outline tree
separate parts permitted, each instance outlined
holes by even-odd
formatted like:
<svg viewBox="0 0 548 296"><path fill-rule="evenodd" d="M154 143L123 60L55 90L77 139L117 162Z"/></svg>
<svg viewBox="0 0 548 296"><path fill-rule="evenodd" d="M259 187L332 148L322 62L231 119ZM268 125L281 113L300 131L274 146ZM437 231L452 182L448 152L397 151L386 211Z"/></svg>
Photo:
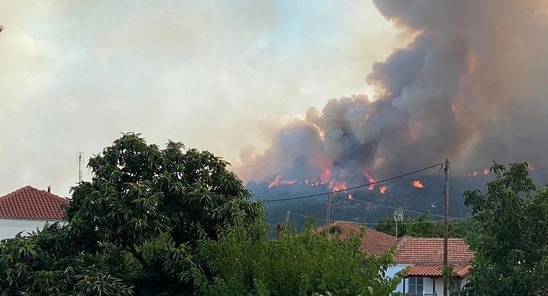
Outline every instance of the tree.
<svg viewBox="0 0 548 296"><path fill-rule="evenodd" d="M548 187L535 187L527 171L527 163L521 163L511 164L508 170L502 165L495 163L491 169L495 176L495 180L488 183L486 195L477 189L465 192L465 205L473 207L472 218L477 224L478 229L469 241L470 247L476 254L470 276L470 280L466 287L465 292L470 295L548 295Z"/></svg>
<svg viewBox="0 0 548 296"><path fill-rule="evenodd" d="M360 240L358 233L353 237L344 240L320 234L309 223L303 232L296 234L290 231L285 231L278 240L268 240L267 235L267 226L262 220L251 229L243 227L233 228L228 235L218 241L209 241L203 248L208 259L207 265L214 275L212 279L203 283L200 290L203 295L289 295L311 295L315 293L338 295L389 295L399 283L399 278L386 278L384 274L392 259L390 253L380 257L369 256L359 252Z"/></svg>
<svg viewBox="0 0 548 296"><path fill-rule="evenodd" d="M123 257L110 258L79 253L67 236L67 229L55 224L45 226L43 230L26 237L19 235L11 239L3 240L0 244L0 295L114 295L133 295L133 289L107 267L114 262L123 261Z"/></svg>
<svg viewBox="0 0 548 296"><path fill-rule="evenodd" d="M182 144L169 141L163 150L155 145L148 145L139 134L129 133L114 141L112 145L90 159L88 164L93 174L92 182L82 182L72 189L72 199L66 210L69 235L79 249L93 255L106 255L110 252L129 253L139 268L127 274L125 281L137 283L136 292L141 295L155 295L162 292L174 295L191 292L193 288L195 276L203 273L199 248L201 241L216 240L234 224L238 216L244 225L251 225L262 213L262 204L248 201L250 193L234 173L227 170L228 163L209 152L200 152L194 149L186 149Z"/></svg>

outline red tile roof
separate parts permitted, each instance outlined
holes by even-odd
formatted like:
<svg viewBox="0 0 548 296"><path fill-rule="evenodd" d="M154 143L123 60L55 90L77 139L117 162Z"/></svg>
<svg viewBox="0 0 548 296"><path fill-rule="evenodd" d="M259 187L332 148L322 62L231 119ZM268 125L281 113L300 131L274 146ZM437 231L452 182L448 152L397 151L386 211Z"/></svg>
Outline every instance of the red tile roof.
<svg viewBox="0 0 548 296"><path fill-rule="evenodd" d="M40 220L63 220L64 216L63 206L68 204L68 199L60 197L46 191L37 189L30 186L26 186L4 196L0 197L0 219L17 219Z"/></svg>
<svg viewBox="0 0 548 296"><path fill-rule="evenodd" d="M398 240L396 237L378 231L357 223L342 221L336 221L331 224L330 229L330 233L338 233L342 239L348 238L352 234L359 234L363 230L363 236L360 250L366 253L377 255L381 255L394 246L395 246ZM323 226L320 231L324 229Z"/></svg>
<svg viewBox="0 0 548 296"><path fill-rule="evenodd" d="M396 254L394 259L396 263L429 265L431 264L435 265L443 263L443 254L444 238L430 238L402 237L398 243ZM448 238L448 265L463 266L468 265L475 255L468 247L464 239L454 238Z"/></svg>
<svg viewBox="0 0 548 296"><path fill-rule="evenodd" d="M443 265L426 266L422 265L411 265L406 275L408 277L442 277ZM465 266L459 266L453 267L453 271L454 275L461 278L467 275L472 265L467 265Z"/></svg>
<svg viewBox="0 0 548 296"><path fill-rule="evenodd" d="M368 228L362 240L361 251L375 255L381 255L396 245L398 239L395 237L379 231L369 228Z"/></svg>
<svg viewBox="0 0 548 296"><path fill-rule="evenodd" d="M340 233L340 237L344 239L352 233L359 233L364 230L361 246L361 251L375 255L381 255L395 246L394 262L397 264L407 264L411 266L407 276L442 276L443 256L443 250L444 238L425 238L404 236L399 238L366 227L357 223L336 221L332 223L330 229L332 233L335 230ZM470 268L470 263L474 256L474 254L469 248L464 239L456 238L448 238L448 264L455 267L453 270L456 276L463 277L467 275Z"/></svg>

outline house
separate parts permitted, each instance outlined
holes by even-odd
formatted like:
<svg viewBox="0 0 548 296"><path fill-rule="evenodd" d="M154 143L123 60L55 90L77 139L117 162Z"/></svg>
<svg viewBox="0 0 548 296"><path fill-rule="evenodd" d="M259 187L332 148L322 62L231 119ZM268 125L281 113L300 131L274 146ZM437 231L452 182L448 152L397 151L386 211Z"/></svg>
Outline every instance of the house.
<svg viewBox="0 0 548 296"><path fill-rule="evenodd" d="M0 239L13 238L16 234L20 233L24 235L42 228L46 222L51 223L62 222L64 218L64 212L63 207L69 203L68 199L60 197L51 193L49 187L47 191L34 188L30 186L26 186L8 194L0 197Z"/></svg>
<svg viewBox="0 0 548 296"><path fill-rule="evenodd" d="M405 236L398 239L394 259L395 263L409 268L400 288L400 292L409 293L413 295L443 295L443 279L442 272L443 268L444 238L425 238ZM453 267L453 284L452 289L460 290L466 282L466 277L470 270L472 261L474 254L469 248L464 239L456 238L448 238L448 265Z"/></svg>
<svg viewBox="0 0 548 296"><path fill-rule="evenodd" d="M444 238L426 238L405 236L398 238L354 223L337 221L331 224L330 233L339 233L342 238L347 237L353 233L363 233L361 244L361 251L369 254L380 255L393 248L395 266L390 267L386 272L386 276L394 276L400 272L406 270L404 279L394 292L400 292L415 295L443 295L443 279L442 275L444 242ZM466 277L469 272L474 254L463 239L451 237L448 241L448 265L453 266L453 289L461 289L466 282Z"/></svg>

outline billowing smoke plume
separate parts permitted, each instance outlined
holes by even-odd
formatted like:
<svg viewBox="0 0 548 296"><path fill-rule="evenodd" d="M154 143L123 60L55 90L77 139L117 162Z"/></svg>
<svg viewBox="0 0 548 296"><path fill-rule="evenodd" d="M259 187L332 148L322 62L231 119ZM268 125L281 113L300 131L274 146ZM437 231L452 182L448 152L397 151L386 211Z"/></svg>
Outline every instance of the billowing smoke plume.
<svg viewBox="0 0 548 296"><path fill-rule="evenodd" d="M519 161L529 161L539 169L548 168L548 158L545 151L548 146L548 40L548 1L495 1L456 0L448 1L379 0L375 3L383 15L401 29L415 32L415 37L407 47L396 50L385 61L375 64L366 81L375 86L376 94L373 98L361 95L329 100L322 110L311 108L304 119L296 119L272 135L270 147L260 153L245 151L241 154L243 165L239 173L246 179L262 180L278 173L288 179L308 179L320 176L326 167L339 177L351 181L368 174L383 177L437 163L449 158L456 173L464 173L486 167L494 160L504 163Z"/></svg>

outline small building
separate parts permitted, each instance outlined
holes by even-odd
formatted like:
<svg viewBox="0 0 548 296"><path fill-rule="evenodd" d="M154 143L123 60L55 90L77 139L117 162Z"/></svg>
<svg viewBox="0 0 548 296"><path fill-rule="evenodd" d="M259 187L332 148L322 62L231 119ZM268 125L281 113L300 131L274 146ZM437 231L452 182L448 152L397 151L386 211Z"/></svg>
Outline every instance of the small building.
<svg viewBox="0 0 548 296"><path fill-rule="evenodd" d="M26 235L37 230L43 228L46 222L51 224L57 222L63 222L64 218L64 208L69 202L69 200L51 193L49 188L47 190L40 190L30 186L26 186L8 194L0 197L0 239L12 238L19 233Z"/></svg>
<svg viewBox="0 0 548 296"><path fill-rule="evenodd" d="M407 272L399 291L413 295L443 295L443 284L444 238L425 238L404 236L399 238L396 248L394 260L398 265L408 267ZM452 290L460 290L466 282L466 278L471 268L471 262L474 257L474 253L469 248L464 239L458 238L448 238L448 265L453 267L452 285L448 287Z"/></svg>
<svg viewBox="0 0 548 296"><path fill-rule="evenodd" d="M338 233L343 239L353 233L363 233L361 244L361 251L373 255L381 255L393 248L395 266L390 267L386 272L387 276L392 277L406 269L406 273L403 280L394 292L399 292L411 295L432 296L443 295L443 278L442 274L443 268L444 238L426 238L405 236L400 238L371 229L355 223L337 221L332 223L329 229L330 233ZM474 253L469 248L464 239L458 238L448 238L448 265L453 267L452 288L461 289L466 282L466 277L471 269L471 262L474 257Z"/></svg>

